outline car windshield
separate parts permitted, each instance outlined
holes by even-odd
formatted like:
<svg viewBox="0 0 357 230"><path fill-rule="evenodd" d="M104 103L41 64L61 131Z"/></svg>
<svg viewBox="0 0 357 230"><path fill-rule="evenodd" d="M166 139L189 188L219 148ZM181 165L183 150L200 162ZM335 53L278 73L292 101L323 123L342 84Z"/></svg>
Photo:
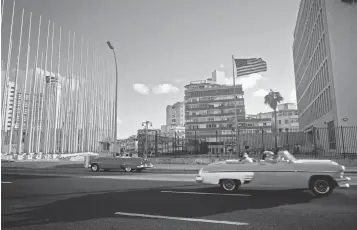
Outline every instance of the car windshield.
<svg viewBox="0 0 357 230"><path fill-rule="evenodd" d="M281 154L281 156L287 160L294 162L296 161L296 159L292 154L287 151L283 151Z"/></svg>

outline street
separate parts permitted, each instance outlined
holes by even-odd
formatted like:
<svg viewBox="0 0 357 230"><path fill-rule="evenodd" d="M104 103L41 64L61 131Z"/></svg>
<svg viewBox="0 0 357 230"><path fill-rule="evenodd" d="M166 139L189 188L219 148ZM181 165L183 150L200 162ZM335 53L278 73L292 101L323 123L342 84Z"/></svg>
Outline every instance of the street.
<svg viewBox="0 0 357 230"><path fill-rule="evenodd" d="M309 192L295 191L239 191L233 195L221 193L219 187L214 186L198 185L190 181L194 175L190 174L153 174L149 172L143 174L115 172L111 173L95 173L87 172L82 174L70 175L63 173L52 174L54 175L34 173L13 174L6 169L2 171L2 227L8 229L339 229L354 229L357 224L357 186L352 186L348 189L336 189L330 197L315 199ZM356 181L356 173L351 180Z"/></svg>

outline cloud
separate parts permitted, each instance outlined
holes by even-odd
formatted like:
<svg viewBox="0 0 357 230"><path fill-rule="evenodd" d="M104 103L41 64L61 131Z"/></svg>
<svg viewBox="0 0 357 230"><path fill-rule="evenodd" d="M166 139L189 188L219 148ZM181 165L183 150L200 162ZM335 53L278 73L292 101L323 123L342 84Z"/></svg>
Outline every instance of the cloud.
<svg viewBox="0 0 357 230"><path fill-rule="evenodd" d="M180 91L180 89L175 86L174 86L171 84L160 84L152 87L152 92L155 94L163 94L176 93Z"/></svg>
<svg viewBox="0 0 357 230"><path fill-rule="evenodd" d="M138 83L134 84L133 83L133 88L139 93L144 95L148 95L151 91L154 94L164 94L177 93L181 90L179 88L171 84L166 84L150 85L148 86L144 84Z"/></svg>
<svg viewBox="0 0 357 230"><path fill-rule="evenodd" d="M244 90L254 88L259 80L260 80L264 79L262 75L258 73L254 73L256 74L246 75L248 76L243 76L236 78L236 85L237 85L241 84ZM233 85L233 78L231 77L225 79L225 84L229 85Z"/></svg>
<svg viewBox="0 0 357 230"><path fill-rule="evenodd" d="M289 102L293 103L297 103L296 94L296 90L297 89L293 88L289 96Z"/></svg>
<svg viewBox="0 0 357 230"><path fill-rule="evenodd" d="M263 97L265 96L270 92L264 89L259 89L257 90L252 94L257 97Z"/></svg>
<svg viewBox="0 0 357 230"><path fill-rule="evenodd" d="M223 69L224 68L224 64L220 64L220 68Z"/></svg>
<svg viewBox="0 0 357 230"><path fill-rule="evenodd" d="M147 95L149 94L150 90L150 88L149 87L145 85L140 83L137 83L133 85L133 89L140 93L140 94Z"/></svg>

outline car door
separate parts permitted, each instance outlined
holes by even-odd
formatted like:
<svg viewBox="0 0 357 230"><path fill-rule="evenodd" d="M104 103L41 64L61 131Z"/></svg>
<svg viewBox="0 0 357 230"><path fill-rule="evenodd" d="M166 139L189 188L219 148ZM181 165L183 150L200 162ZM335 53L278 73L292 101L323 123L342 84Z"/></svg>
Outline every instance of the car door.
<svg viewBox="0 0 357 230"><path fill-rule="evenodd" d="M261 176L264 180L262 181L262 185L265 187L286 189L287 188L295 188L295 184L294 180L295 180L297 175L295 171L294 164L290 162L286 161L280 161L275 163L269 162L260 162L260 172Z"/></svg>

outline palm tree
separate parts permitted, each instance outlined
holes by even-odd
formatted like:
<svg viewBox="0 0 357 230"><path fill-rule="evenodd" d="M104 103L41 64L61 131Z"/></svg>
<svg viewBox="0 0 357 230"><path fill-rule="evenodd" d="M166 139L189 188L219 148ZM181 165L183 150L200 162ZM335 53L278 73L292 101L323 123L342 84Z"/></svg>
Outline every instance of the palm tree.
<svg viewBox="0 0 357 230"><path fill-rule="evenodd" d="M274 113L274 117L275 125L274 123L275 137L275 148L277 154L277 152L277 116L276 112L277 108L277 105L284 100L284 99L279 92L274 92L271 88L270 91L264 98L264 104L268 105L273 109Z"/></svg>

